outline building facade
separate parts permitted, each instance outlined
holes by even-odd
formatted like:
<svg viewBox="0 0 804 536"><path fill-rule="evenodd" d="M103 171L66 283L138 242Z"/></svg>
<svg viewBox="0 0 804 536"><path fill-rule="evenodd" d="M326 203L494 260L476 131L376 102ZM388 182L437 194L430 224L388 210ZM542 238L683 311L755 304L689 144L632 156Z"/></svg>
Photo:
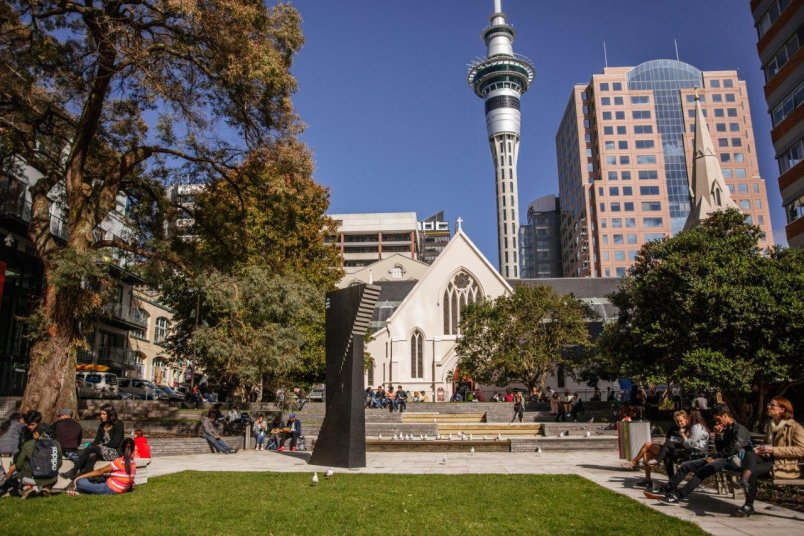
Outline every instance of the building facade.
<svg viewBox="0 0 804 536"><path fill-rule="evenodd" d="M790 247L804 248L804 146L804 107L799 107L804 101L804 53L801 49L804 44L804 0L751 0L751 8L758 35L757 47L765 78L764 89L772 124L771 136L779 169L778 183L786 219L785 230Z"/></svg>
<svg viewBox="0 0 804 536"><path fill-rule="evenodd" d="M759 246L771 246L773 239L765 183L760 176L746 86L735 71L703 71L676 60L653 60L634 67L608 67L600 74L595 74L589 83L575 85L556 136L556 144L562 219L561 226L562 267L565 276L586 277L623 277L644 242L679 233L683 228L691 207L690 177L692 173L695 124L695 93L697 88L703 113L716 146L723 175L734 200L750 221L760 227L765 234Z"/></svg>
<svg viewBox="0 0 804 536"><path fill-rule="evenodd" d="M419 222L417 230L418 234L417 244L418 252L418 260L427 264L432 264L450 240L451 234L449 224L444 217L444 210L439 212Z"/></svg>
<svg viewBox="0 0 804 536"><path fill-rule="evenodd" d="M520 138L520 98L527 90L535 75L532 62L523 56L514 53L512 45L516 30L506 21L506 15L502 11L501 0L495 0L494 9L489 25L482 33L487 49L487 57L472 62L467 80L477 96L484 99L487 133L494 163L497 206L498 244L498 268L506 278L519 278L518 246L519 216L517 166Z"/></svg>
<svg viewBox="0 0 804 536"><path fill-rule="evenodd" d="M332 214L328 215L337 223L337 235L330 238L332 244L337 247L343 261L343 271L348 274L359 270L377 261L396 254L406 256L412 259L417 259L417 218L414 212L402 213L376 213Z"/></svg>
<svg viewBox="0 0 804 536"><path fill-rule="evenodd" d="M520 251L520 277L529 279L562 277L563 273L561 266L560 215L560 206L558 197L550 195L539 198L530 204L527 211L527 223L520 227L519 241Z"/></svg>

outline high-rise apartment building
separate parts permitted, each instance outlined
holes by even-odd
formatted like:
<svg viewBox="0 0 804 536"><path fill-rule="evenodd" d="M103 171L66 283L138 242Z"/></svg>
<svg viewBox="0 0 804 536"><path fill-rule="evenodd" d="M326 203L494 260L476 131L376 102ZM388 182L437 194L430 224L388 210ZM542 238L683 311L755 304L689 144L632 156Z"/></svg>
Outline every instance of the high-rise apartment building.
<svg viewBox="0 0 804 536"><path fill-rule="evenodd" d="M746 85L734 71L703 71L676 60L653 60L634 67L607 67L587 84L575 84L556 136L558 170L562 217L561 234L563 272L565 276L611 277L624 275L644 242L681 232L690 210L690 184L695 126L695 93L697 88L703 113L718 153L721 169L731 196L746 216L766 233L760 246L773 245L773 239L764 179L760 178Z"/></svg>
<svg viewBox="0 0 804 536"><path fill-rule="evenodd" d="M435 214L418 223L418 236L417 240L418 252L418 260L427 264L432 264L444 248L451 238L451 234L449 224L444 218L444 211L440 211Z"/></svg>
<svg viewBox="0 0 804 536"><path fill-rule="evenodd" d="M537 199L529 205L527 212L527 223L520 226L519 242L520 250L520 277L529 279L538 278L553 278L562 277L560 232L561 228L560 208L559 197L549 195Z"/></svg>
<svg viewBox="0 0 804 536"><path fill-rule="evenodd" d="M343 260L343 268L346 273L351 273L393 254L400 254L413 259L417 259L417 220L415 211L403 213L376 213L330 214L337 226L337 235L329 240L339 251Z"/></svg>
<svg viewBox="0 0 804 536"><path fill-rule="evenodd" d="M501 0L495 0L489 26L484 30L482 35L487 47L487 57L472 62L467 81L478 97L484 98L487 132L494 164L497 206L499 272L506 278L519 278L519 270L517 238L519 227L517 164L520 136L520 98L527 90L534 77L534 69L531 61L513 52L512 44L515 36L515 30L507 21L501 6Z"/></svg>
<svg viewBox="0 0 804 536"><path fill-rule="evenodd" d="M804 158L804 107L799 107L804 101L804 53L801 49L804 44L804 0L751 0L751 8L758 34L757 47L766 82L764 88L772 123L771 135L780 173L778 181L786 218L786 234L790 247L804 248L804 166L801 162Z"/></svg>

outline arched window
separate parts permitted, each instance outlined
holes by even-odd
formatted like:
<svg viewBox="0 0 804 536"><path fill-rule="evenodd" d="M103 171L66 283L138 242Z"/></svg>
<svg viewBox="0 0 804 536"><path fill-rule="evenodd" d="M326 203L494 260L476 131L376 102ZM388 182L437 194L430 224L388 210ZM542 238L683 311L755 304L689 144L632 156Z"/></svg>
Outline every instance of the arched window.
<svg viewBox="0 0 804 536"><path fill-rule="evenodd" d="M162 384L165 377L166 368L165 361L161 357L157 357L153 359L152 374L152 381L158 385Z"/></svg>
<svg viewBox="0 0 804 536"><path fill-rule="evenodd" d="M136 368L136 378L144 378L145 374L145 369L143 357L141 354L137 353L134 357L134 364Z"/></svg>
<svg viewBox="0 0 804 536"><path fill-rule="evenodd" d="M168 334L168 319L165 317L160 317L156 319L155 326L154 342L157 343L163 342L166 338Z"/></svg>
<svg viewBox="0 0 804 536"><path fill-rule="evenodd" d="M391 275L392 279L400 279L402 278L404 274L404 270L402 266L400 265L395 265L391 270Z"/></svg>
<svg viewBox="0 0 804 536"><path fill-rule="evenodd" d="M713 189L713 190L716 206L720 207L721 205L722 207L721 200L721 192L720 190L716 185Z"/></svg>
<svg viewBox="0 0 804 536"><path fill-rule="evenodd" d="M416 329L411 337L411 342L410 346L411 350L411 378L423 378L424 376L423 358L424 348L424 336L422 332Z"/></svg>
<svg viewBox="0 0 804 536"><path fill-rule="evenodd" d="M459 323L461 318L460 313L462 308L469 304L482 301L482 292L479 283L470 275L461 269L452 279L448 284L445 290L443 298L444 328L444 333L448 335L455 335L459 334Z"/></svg>

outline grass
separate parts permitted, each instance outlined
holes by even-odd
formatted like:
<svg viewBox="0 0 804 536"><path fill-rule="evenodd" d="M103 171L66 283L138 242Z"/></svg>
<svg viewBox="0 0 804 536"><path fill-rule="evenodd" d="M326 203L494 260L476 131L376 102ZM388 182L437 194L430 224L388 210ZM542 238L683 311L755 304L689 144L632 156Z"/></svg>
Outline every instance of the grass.
<svg viewBox="0 0 804 536"><path fill-rule="evenodd" d="M17 536L27 534L101 534L105 536L141 534L245 535L298 534L322 535L433 534L536 534L565 535L642 534L706 534L697 526L662 514L577 476L545 475L383 475L337 473L332 480L323 480L313 489L310 473L217 473L186 472L150 479L148 484L127 495L114 497L61 495L47 499L0 499L0 532Z"/></svg>

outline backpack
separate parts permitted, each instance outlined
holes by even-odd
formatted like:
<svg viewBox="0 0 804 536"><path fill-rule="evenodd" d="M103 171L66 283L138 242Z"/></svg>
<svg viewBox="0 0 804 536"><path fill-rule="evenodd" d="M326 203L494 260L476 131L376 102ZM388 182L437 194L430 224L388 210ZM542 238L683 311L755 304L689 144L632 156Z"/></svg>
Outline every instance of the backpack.
<svg viewBox="0 0 804 536"><path fill-rule="evenodd" d="M59 455L59 449L58 444L55 440L49 439L40 439L35 442L30 459L30 465L33 478L38 479L48 479L58 477L58 470L61 464L61 459Z"/></svg>

